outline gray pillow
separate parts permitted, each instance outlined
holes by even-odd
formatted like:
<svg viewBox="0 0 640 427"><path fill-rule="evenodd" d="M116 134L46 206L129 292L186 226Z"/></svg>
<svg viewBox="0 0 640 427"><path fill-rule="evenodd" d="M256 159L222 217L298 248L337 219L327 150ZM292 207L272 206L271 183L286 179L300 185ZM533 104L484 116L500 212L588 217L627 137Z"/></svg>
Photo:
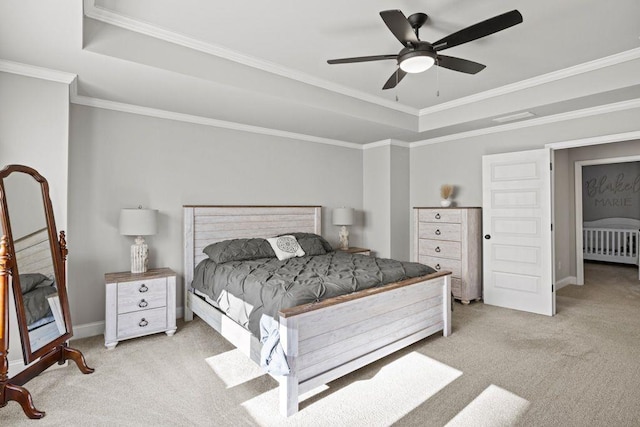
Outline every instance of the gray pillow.
<svg viewBox="0 0 640 427"><path fill-rule="evenodd" d="M333 252L333 249L329 243L321 236L313 233L293 232L291 233L286 233L279 235L290 235L294 236L303 250L307 256L316 255L323 255L329 252Z"/></svg>
<svg viewBox="0 0 640 427"><path fill-rule="evenodd" d="M37 287L51 286L53 283L53 281L43 274L39 273L28 273L24 274L20 274L19 279L21 290L23 294L31 291Z"/></svg>
<svg viewBox="0 0 640 427"><path fill-rule="evenodd" d="M262 238L249 238L245 239L235 239L218 242L209 245L203 249L203 252L213 261L219 264L224 262L250 260L262 258L270 258L276 256L271 246L267 240Z"/></svg>

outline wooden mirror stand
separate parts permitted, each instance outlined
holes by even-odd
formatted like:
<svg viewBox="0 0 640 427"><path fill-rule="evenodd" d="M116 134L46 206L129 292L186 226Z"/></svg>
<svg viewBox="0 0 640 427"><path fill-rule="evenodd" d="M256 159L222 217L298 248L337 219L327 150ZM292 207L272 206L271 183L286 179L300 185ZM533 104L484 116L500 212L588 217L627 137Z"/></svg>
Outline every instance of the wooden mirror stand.
<svg viewBox="0 0 640 427"><path fill-rule="evenodd" d="M9 401L17 401L29 418L36 419L44 417L46 413L36 409L29 391L22 386L54 364L64 364L66 360L74 361L82 373L89 374L95 370L88 367L81 352L68 346L67 342L73 335L66 288L66 260L67 252L65 234L61 231L58 238L46 180L35 169L20 165L10 165L0 171L0 211L4 235L0 238L0 408L6 406ZM13 292L24 362L27 367L9 379L8 347L9 343L9 285Z"/></svg>

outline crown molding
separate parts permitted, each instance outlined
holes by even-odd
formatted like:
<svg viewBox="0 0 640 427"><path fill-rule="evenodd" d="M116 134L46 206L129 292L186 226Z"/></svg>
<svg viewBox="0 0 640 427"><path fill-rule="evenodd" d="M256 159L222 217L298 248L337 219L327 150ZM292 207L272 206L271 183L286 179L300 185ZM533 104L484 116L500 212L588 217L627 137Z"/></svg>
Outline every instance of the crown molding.
<svg viewBox="0 0 640 427"><path fill-rule="evenodd" d="M177 121L251 133L309 142L318 143L352 149L362 150L364 147L360 144L303 134L249 125L227 121L158 109L79 95L72 93L70 102L74 104L146 116Z"/></svg>
<svg viewBox="0 0 640 427"><path fill-rule="evenodd" d="M395 146L403 148L410 148L410 143L394 139L386 139L388 140L383 140L375 142L364 144L362 147L363 150L371 149L386 146Z"/></svg>
<svg viewBox="0 0 640 427"><path fill-rule="evenodd" d="M409 147L413 148L474 137L542 125L570 120L621 111L638 108L640 108L640 98L630 100L577 110L523 121L495 126L487 128L453 134L411 143Z"/></svg>
<svg viewBox="0 0 640 427"><path fill-rule="evenodd" d="M607 135L560 142L549 143L545 145L546 148L550 148L555 150L580 147L626 141L636 140L640 140L640 131L629 132Z"/></svg>
<svg viewBox="0 0 640 427"><path fill-rule="evenodd" d="M111 11L95 5L95 0L84 0L84 15L89 18L175 44L232 61L247 66L337 93L394 110L417 116L419 109L405 105L344 86L268 61L263 60L217 45L204 42L174 31Z"/></svg>
<svg viewBox="0 0 640 427"><path fill-rule="evenodd" d="M76 74L30 65L2 59L0 59L0 72L12 73L13 74L45 80L62 83L69 85L76 80L77 76Z"/></svg>
<svg viewBox="0 0 640 427"><path fill-rule="evenodd" d="M636 48L630 50L567 68L559 70L514 83L458 99L422 109L418 112L420 117L434 113L470 104L495 97L505 95L526 89L553 82L614 65L638 59L640 58L640 48Z"/></svg>

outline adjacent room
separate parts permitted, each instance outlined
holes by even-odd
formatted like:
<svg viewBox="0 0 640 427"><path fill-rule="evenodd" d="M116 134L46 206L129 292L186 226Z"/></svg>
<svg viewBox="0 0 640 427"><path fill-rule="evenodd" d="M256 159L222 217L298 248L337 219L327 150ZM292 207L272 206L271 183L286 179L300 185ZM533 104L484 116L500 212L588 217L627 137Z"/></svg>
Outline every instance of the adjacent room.
<svg viewBox="0 0 640 427"><path fill-rule="evenodd" d="M593 0L483 1L228 2L151 0L26 0L0 3L0 425L388 426L393 425L463 426L582 426L639 425L640 234L640 2L628 0L607 4Z"/></svg>

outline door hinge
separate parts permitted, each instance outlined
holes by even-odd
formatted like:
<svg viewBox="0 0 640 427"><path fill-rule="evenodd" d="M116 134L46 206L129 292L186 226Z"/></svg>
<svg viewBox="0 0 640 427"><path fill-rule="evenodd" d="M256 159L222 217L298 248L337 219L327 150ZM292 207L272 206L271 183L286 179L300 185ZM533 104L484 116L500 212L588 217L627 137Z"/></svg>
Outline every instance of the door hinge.
<svg viewBox="0 0 640 427"><path fill-rule="evenodd" d="M553 225L551 222L551 231L553 231Z"/></svg>
<svg viewBox="0 0 640 427"><path fill-rule="evenodd" d="M550 168L551 172L553 169L553 165L554 164L550 163Z"/></svg>
<svg viewBox="0 0 640 427"><path fill-rule="evenodd" d="M554 292L554 284L552 284L552 292Z"/></svg>

